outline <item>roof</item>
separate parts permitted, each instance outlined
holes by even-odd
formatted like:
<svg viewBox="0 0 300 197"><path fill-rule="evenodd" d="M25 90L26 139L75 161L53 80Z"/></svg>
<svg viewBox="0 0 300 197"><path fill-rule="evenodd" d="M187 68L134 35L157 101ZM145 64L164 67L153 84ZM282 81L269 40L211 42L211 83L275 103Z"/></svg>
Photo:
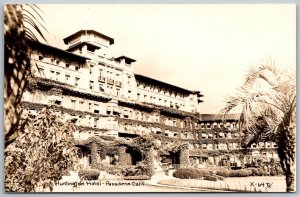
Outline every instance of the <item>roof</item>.
<svg viewBox="0 0 300 197"><path fill-rule="evenodd" d="M67 50L68 51L72 51L75 47L75 49L80 47L86 44L92 46L97 49L101 48L100 47L90 42L87 42L83 41L85 42L80 42L70 46Z"/></svg>
<svg viewBox="0 0 300 197"><path fill-rule="evenodd" d="M223 114L201 114L200 117L201 121L214 121L231 120L239 120L241 114L225 114L225 118Z"/></svg>
<svg viewBox="0 0 300 197"><path fill-rule="evenodd" d="M110 37L98 32L94 30L81 30L63 39L64 43L66 44L71 40L75 38L80 36L80 35L88 33L93 34L94 34L107 40L109 40L110 45L114 44L114 39Z"/></svg>
<svg viewBox="0 0 300 197"><path fill-rule="evenodd" d="M167 87L171 89L176 89L176 90L188 93L193 93L194 95L195 91L193 91L179 87L165 82L160 81L156 79L148 77L143 75L137 74L135 74L135 78L138 80L150 82L156 84L162 85Z"/></svg>
<svg viewBox="0 0 300 197"><path fill-rule="evenodd" d="M119 62L122 60L120 59L125 59L125 63L129 64L133 62L135 62L137 61L133 59L126 56L120 56L116 58L114 58L114 60Z"/></svg>
<svg viewBox="0 0 300 197"><path fill-rule="evenodd" d="M89 58L84 57L67 51L62 49L51 46L40 42L34 41L29 41L29 46L34 49L36 49L40 51L47 51L51 53L55 53L64 56L64 55L69 57L70 58L75 59L79 61L85 61L89 59Z"/></svg>

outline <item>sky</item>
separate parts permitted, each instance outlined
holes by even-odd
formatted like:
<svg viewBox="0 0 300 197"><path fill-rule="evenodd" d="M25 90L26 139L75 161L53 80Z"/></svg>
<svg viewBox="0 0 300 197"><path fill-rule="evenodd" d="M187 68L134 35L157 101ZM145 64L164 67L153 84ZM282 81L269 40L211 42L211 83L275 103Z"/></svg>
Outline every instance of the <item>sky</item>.
<svg viewBox="0 0 300 197"><path fill-rule="evenodd" d="M110 37L114 38L115 44L111 45L108 56L117 57L123 55L135 59L135 73L141 74L178 86L191 90L199 90L204 96L201 105L201 113L218 113L223 106L226 97L232 95L243 82L243 78L250 66L255 66L265 62L270 59L274 60L278 66L289 67L296 70L296 10L294 5L280 4L251 4L247 5L221 4L154 4L150 5L142 4L111 4L72 4L67 5L59 4L39 5L43 12L44 23L48 31L44 33L49 44L63 49L67 48L62 39L82 29L93 29Z"/></svg>

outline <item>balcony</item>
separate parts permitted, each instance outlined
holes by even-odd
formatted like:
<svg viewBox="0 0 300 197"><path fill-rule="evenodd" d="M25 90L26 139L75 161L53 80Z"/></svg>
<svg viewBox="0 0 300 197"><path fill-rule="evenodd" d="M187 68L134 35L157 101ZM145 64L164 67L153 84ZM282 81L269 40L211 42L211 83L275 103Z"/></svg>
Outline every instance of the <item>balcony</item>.
<svg viewBox="0 0 300 197"><path fill-rule="evenodd" d="M99 82L105 82L105 77L101 76L99 76L98 79Z"/></svg>
<svg viewBox="0 0 300 197"><path fill-rule="evenodd" d="M122 82L118 81L116 81L116 86L122 87L120 86L122 86Z"/></svg>
<svg viewBox="0 0 300 197"><path fill-rule="evenodd" d="M107 84L112 85L114 84L114 80L112 79L107 79Z"/></svg>

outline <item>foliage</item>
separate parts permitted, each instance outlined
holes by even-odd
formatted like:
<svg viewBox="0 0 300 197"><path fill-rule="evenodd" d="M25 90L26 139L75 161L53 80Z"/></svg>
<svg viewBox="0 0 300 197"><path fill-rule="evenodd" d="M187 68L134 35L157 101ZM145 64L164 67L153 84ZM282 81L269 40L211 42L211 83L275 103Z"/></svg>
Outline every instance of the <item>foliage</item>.
<svg viewBox="0 0 300 197"><path fill-rule="evenodd" d="M112 99L111 98L103 96L104 95L98 95L87 93L82 92L74 89L72 85L45 78L35 77L35 81L31 81L31 83L37 83L37 85L35 87L34 84L30 84L31 88L31 92L33 92L32 88L37 88L34 90L46 91L46 92L50 90L48 89L56 88L61 89L63 94L82 98L92 100L106 102L107 102Z"/></svg>
<svg viewBox="0 0 300 197"><path fill-rule="evenodd" d="M96 169L86 169L79 171L78 176L79 174L80 179L85 180L97 180L100 174L100 171Z"/></svg>
<svg viewBox="0 0 300 197"><path fill-rule="evenodd" d="M226 170L220 170L216 171L216 175L218 175L224 177L229 177L230 175L230 170L224 169Z"/></svg>
<svg viewBox="0 0 300 197"><path fill-rule="evenodd" d="M204 177L210 175L210 172L208 170L193 168L181 168L177 170L173 173L173 175L174 177L182 179L199 179Z"/></svg>
<svg viewBox="0 0 300 197"><path fill-rule="evenodd" d="M226 170L228 169L220 170L216 171L216 175L218 175L224 177L240 177L257 176L266 176L267 174L267 172L261 168L245 168L247 169L233 170Z"/></svg>
<svg viewBox="0 0 300 197"><path fill-rule="evenodd" d="M223 110L224 113L227 113L238 108L242 109L241 123L247 132L247 141L245 141L245 147L249 146L254 142L263 139L264 132L257 122L257 117L262 117L265 125L274 128L274 137L273 138L278 145L278 153L280 160L281 166L285 173L286 177L287 192L294 191L295 189L295 176L296 166L295 161L296 137L295 139L296 131L296 79L295 72L275 66L273 62L268 62L265 64L260 65L256 68L251 68L246 76L245 82L234 96L229 97L226 105Z"/></svg>
<svg viewBox="0 0 300 197"><path fill-rule="evenodd" d="M146 168L145 164L144 164L141 162L139 162L136 166L132 166L125 168L122 169L122 175L125 176L133 176L146 175L145 172L146 172Z"/></svg>
<svg viewBox="0 0 300 197"><path fill-rule="evenodd" d="M14 141L17 136L15 132L18 127L22 111L19 106L25 87L27 83L27 78L30 73L30 62L28 48L26 44L26 33L24 28L23 17L22 13L23 7L21 4L6 4L4 7L4 36L5 40L4 45L4 109L4 120L5 142L5 146L9 145L10 143Z"/></svg>
<svg viewBox="0 0 300 197"><path fill-rule="evenodd" d="M218 177L213 175L209 175L205 177L206 180L213 181L218 181Z"/></svg>
<svg viewBox="0 0 300 197"><path fill-rule="evenodd" d="M252 176L252 170L244 169L240 169L242 170L231 170L229 176L230 177L245 177Z"/></svg>
<svg viewBox="0 0 300 197"><path fill-rule="evenodd" d="M77 161L77 149L75 146L73 138L73 133L75 129L73 124L69 122L62 123L58 117L54 115L51 109L44 109L34 118L29 117L24 127L20 129L20 134L13 143L10 144L5 150L5 191L10 192L29 192L36 191L40 187L53 189L53 183L61 179L63 175L67 173L71 169Z"/></svg>
<svg viewBox="0 0 300 197"><path fill-rule="evenodd" d="M124 177L124 180L148 180L151 178L149 176L145 175L140 175L136 176L128 176Z"/></svg>
<svg viewBox="0 0 300 197"><path fill-rule="evenodd" d="M17 136L15 132L18 127L22 111L19 105L24 91L28 82L28 78L30 75L30 51L27 44L28 39L38 41L37 35L38 35L45 40L42 31L39 29L42 28L47 31L45 27L42 24L43 19L40 14L41 10L34 4L6 4L4 7L4 36L5 40L4 45L4 106L4 113L5 147L15 140Z"/></svg>

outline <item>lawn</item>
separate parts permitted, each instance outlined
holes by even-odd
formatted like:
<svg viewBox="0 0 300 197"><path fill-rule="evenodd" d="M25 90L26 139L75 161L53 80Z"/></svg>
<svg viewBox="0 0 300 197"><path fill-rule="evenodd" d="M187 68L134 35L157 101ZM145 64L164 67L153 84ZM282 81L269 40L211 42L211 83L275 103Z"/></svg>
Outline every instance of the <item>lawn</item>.
<svg viewBox="0 0 300 197"><path fill-rule="evenodd" d="M223 181L215 181L217 182L204 180L185 179L181 179L163 180L158 183L165 185L169 185L189 187L202 188L213 189L228 190L232 190L244 192L260 192L258 191L265 192L285 192L286 187L285 180L285 176L253 176L249 177L237 177L227 178Z"/></svg>

